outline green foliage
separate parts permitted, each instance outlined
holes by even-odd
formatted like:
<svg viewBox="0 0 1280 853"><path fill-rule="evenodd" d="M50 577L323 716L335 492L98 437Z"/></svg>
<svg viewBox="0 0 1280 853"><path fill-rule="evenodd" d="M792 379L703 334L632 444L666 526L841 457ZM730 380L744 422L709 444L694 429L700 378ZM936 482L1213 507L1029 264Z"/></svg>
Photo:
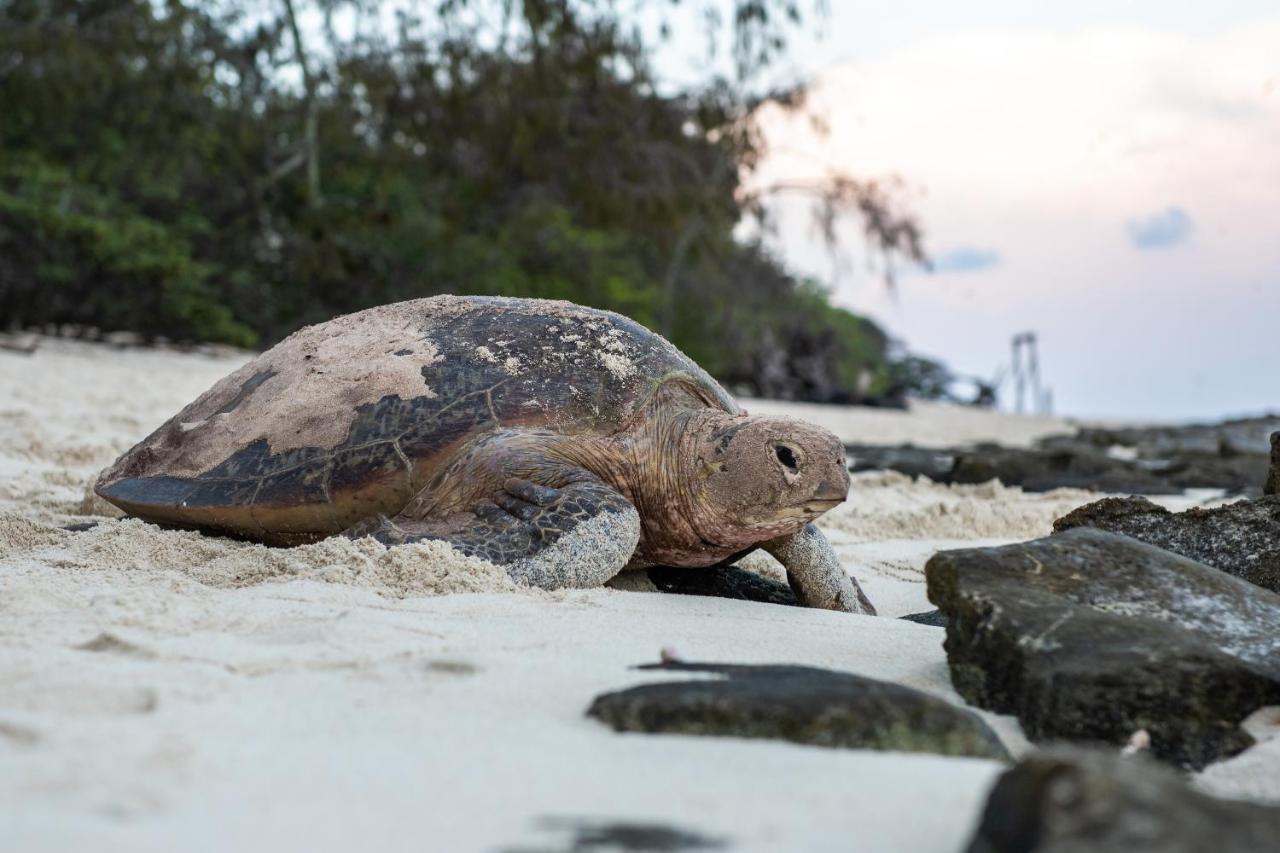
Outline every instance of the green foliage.
<svg viewBox="0 0 1280 853"><path fill-rule="evenodd" d="M872 323L831 306L822 288L794 280L760 247L733 239L734 226L760 208L741 180L764 153L750 100L722 80L680 96L659 96L646 68L647 50L607 3L521 2L497 45L481 36L480 0L439 3L425 22L404 11L391 34L374 27L344 41L328 30L325 50L310 53L279 5L138 0L0 0L0 325L72 324L176 339L265 346L302 325L373 305L444 292L557 298L618 311L660 330L712 372L743 392L815 399L857 399L888 388L887 339ZM914 222L889 216L866 186L845 183L823 197L829 213L838 201L857 205L883 250L919 252ZM780 46L777 21L790 19L794 3L739 2L734 56L768 56ZM301 82L286 72L307 60Z"/></svg>
<svg viewBox="0 0 1280 853"><path fill-rule="evenodd" d="M888 362L884 365L884 386L887 391L898 395L909 394L920 398L937 400L952 399L950 389L956 378L947 367L936 361L926 358L908 354Z"/></svg>
<svg viewBox="0 0 1280 853"><path fill-rule="evenodd" d="M0 255L5 256L4 314L20 321L88 324L110 328L129 328L145 334L251 345L257 337L220 302L208 282L210 266L193 259L191 247L181 232L167 227L115 199L75 183L64 169L47 165L38 156L9 154L0 171Z"/></svg>

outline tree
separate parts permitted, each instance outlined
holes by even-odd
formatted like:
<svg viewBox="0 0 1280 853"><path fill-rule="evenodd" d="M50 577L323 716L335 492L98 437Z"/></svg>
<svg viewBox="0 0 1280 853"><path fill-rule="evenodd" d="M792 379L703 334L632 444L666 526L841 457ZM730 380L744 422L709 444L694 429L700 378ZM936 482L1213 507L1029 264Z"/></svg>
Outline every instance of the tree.
<svg viewBox="0 0 1280 853"><path fill-rule="evenodd" d="M659 328L711 371L749 392L848 400L877 392L866 376L883 376L887 342L877 328L830 306L822 289L795 281L760 245L734 239L743 216L763 216L763 197L746 180L767 151L756 119L763 104L800 101L794 91L767 95L722 75L691 91L663 95L648 65L653 49L606 0L457 0L401 9L394 27L315 27L308 21L370 12L360 3L305 6L301 0L192 7L176 0L0 0L0 270L0 324L70 324L185 339L266 345L302 325L375 304L443 292L554 297L616 310ZM838 176L816 196L831 214L853 209L885 252L919 255L919 231L910 218L888 213L890 195L872 182L852 183ZM787 3L744 3L724 28L735 56L767 59L794 20Z"/></svg>

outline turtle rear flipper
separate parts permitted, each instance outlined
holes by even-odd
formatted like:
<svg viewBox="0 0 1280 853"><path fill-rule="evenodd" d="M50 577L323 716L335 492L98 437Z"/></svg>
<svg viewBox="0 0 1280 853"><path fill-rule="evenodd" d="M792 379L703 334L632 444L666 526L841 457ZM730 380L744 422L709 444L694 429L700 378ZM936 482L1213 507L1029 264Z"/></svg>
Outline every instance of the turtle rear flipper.
<svg viewBox="0 0 1280 853"><path fill-rule="evenodd" d="M555 489L517 478L506 479L503 489L469 511L446 518L417 518L406 512L392 518L382 516L357 524L343 533L350 538L370 536L387 545L433 540L447 542L458 551L505 568L514 581L546 589L598 587L621 571L633 555L640 537L640 519L635 507L617 492L589 474L589 478Z"/></svg>

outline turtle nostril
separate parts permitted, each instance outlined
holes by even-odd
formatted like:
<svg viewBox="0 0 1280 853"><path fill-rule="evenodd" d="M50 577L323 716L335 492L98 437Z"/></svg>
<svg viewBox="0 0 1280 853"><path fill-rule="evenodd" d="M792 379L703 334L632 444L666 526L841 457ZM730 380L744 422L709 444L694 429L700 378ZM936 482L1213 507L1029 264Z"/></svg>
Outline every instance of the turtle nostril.
<svg viewBox="0 0 1280 853"><path fill-rule="evenodd" d="M776 445L774 449L777 459L788 469L793 472L798 472L798 464L794 452L789 448L784 445Z"/></svg>

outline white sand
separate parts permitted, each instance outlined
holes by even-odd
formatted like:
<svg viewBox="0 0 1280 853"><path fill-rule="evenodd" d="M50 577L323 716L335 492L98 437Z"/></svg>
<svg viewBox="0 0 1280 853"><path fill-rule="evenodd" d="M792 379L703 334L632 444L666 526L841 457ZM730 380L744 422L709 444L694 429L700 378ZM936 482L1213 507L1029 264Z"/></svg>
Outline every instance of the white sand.
<svg viewBox="0 0 1280 853"><path fill-rule="evenodd" d="M34 357L0 352L0 850L475 850L565 848L565 836L541 828L545 818L581 818L663 824L733 841L733 850L962 850L998 766L992 762L811 748L778 743L615 734L582 716L595 694L663 677L629 670L672 646L687 660L802 663L887 678L959 702L947 675L941 630L899 621L709 599L606 590L552 594L513 589L505 578L444 548L379 549L347 541L276 550L118 521L85 491L99 469L245 358L114 350L46 341ZM993 485L951 489L887 473L856 476L850 501L823 520L840 554L886 616L927 610L921 566L937 548L1011 541L1045 534L1053 518L1094 496L1079 491L1031 495ZM1280 800L1280 738L1204 773L1200 783L1223 793ZM886 413L827 409L865 441L918 441L945 428L946 408L930 407L888 423ZM1025 745L1014 720L986 715L1014 750ZM1035 433L990 416L983 439ZM1259 718L1260 737L1280 732L1280 717ZM979 432L967 411L952 411L971 437ZM100 526L75 534L60 527L88 520Z"/></svg>
<svg viewBox="0 0 1280 853"><path fill-rule="evenodd" d="M829 429L847 443L899 445L908 444L928 448L945 448L992 442L1012 447L1028 447L1038 438L1051 435L1075 433L1077 427L1067 420L1050 416L1006 414L986 409L920 401L912 402L909 411L834 406L743 398L742 405L751 414L795 416Z"/></svg>

